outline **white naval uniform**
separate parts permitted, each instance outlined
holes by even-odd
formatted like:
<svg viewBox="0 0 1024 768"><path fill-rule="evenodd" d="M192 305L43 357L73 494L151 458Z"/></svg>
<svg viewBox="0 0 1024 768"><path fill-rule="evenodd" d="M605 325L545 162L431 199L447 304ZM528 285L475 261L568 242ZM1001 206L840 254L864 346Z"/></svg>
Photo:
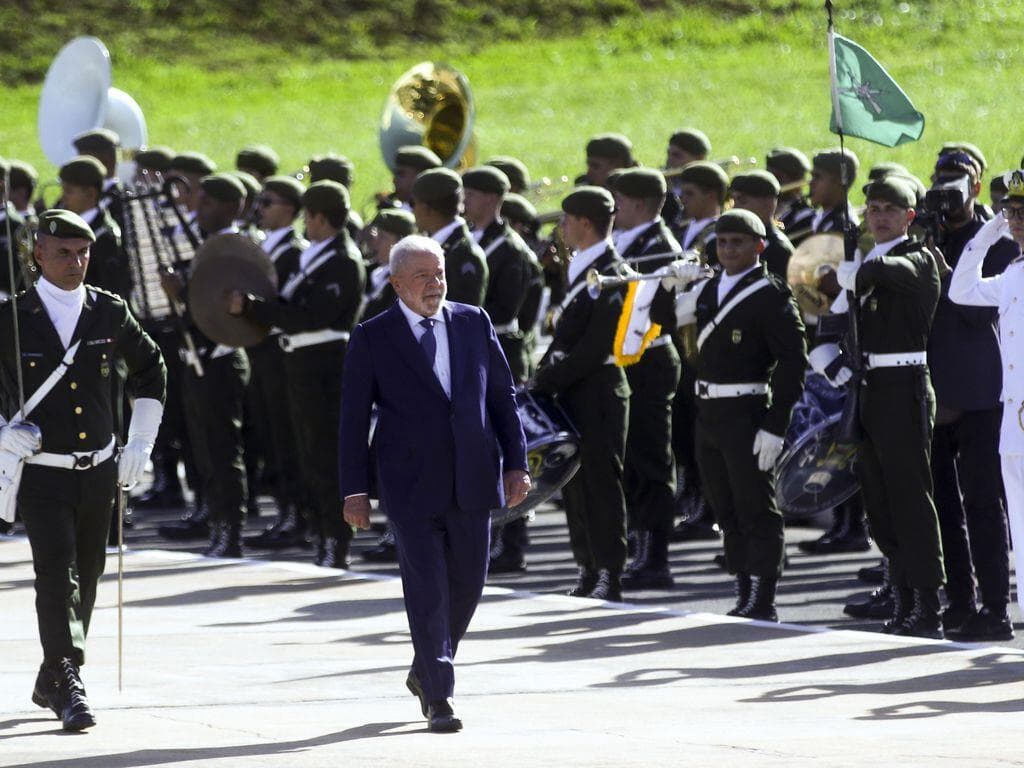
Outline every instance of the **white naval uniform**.
<svg viewBox="0 0 1024 768"><path fill-rule="evenodd" d="M991 277L982 277L982 264L989 249L1006 231L1006 221L1001 214L984 226L965 248L951 278L949 294L951 300L962 305L997 307L1002 368L1002 394L1003 412L999 445L1002 472L1007 501L1007 510L1015 554L1015 568L1018 580L1017 603L1024 609L1024 517L1024 257L1018 257L1001 274Z"/></svg>

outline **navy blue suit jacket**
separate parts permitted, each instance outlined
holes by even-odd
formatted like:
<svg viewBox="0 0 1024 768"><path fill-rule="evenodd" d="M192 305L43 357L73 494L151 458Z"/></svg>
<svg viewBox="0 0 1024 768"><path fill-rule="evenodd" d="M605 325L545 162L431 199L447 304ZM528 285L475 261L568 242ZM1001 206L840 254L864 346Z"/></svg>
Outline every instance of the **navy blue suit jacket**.
<svg viewBox="0 0 1024 768"><path fill-rule="evenodd" d="M478 307L451 302L443 304L450 356L452 398L448 400L397 302L390 309L354 328L347 351L343 378L339 454L342 497L368 492L370 480L368 437L372 406L377 405L378 415L375 436L380 496L389 515L399 521L403 516L441 513L454 506L470 512L500 508L504 503L502 477L503 469L527 469L525 438L515 404L513 379L488 316Z"/></svg>

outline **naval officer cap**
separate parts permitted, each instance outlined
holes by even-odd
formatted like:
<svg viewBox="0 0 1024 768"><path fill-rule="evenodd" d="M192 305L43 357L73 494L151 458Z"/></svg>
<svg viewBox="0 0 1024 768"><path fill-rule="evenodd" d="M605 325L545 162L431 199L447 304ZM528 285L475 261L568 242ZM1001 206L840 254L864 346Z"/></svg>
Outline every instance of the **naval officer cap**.
<svg viewBox="0 0 1024 768"><path fill-rule="evenodd" d="M68 210L60 209L49 209L38 216L38 233L64 239L81 238L95 243L96 237L89 225L78 215Z"/></svg>
<svg viewBox="0 0 1024 768"><path fill-rule="evenodd" d="M340 183L329 180L323 180L315 183L306 189L302 197L302 203L308 212L314 213L349 212L350 200L348 190Z"/></svg>
<svg viewBox="0 0 1024 768"><path fill-rule="evenodd" d="M736 192L756 198L773 198L779 196L780 188L777 178L768 171L758 169L738 174L731 179L729 188L731 192Z"/></svg>
<svg viewBox="0 0 1024 768"><path fill-rule="evenodd" d="M263 189L271 191L285 199L297 209L302 208L302 199L305 189L301 183L295 178L291 176L281 175L268 177L264 182Z"/></svg>
<svg viewBox="0 0 1024 768"><path fill-rule="evenodd" d="M240 170L253 170L262 176L269 176L276 173L279 165L279 158L277 154L271 147L264 145L253 145L244 148L237 153L236 160L236 168Z"/></svg>
<svg viewBox="0 0 1024 768"><path fill-rule="evenodd" d="M847 183L852 184L859 169L859 161L856 155L852 150L829 149L820 151L814 155L812 164L813 168L832 174L838 178L842 178L842 170L845 163L847 171Z"/></svg>
<svg viewBox="0 0 1024 768"><path fill-rule="evenodd" d="M634 161L632 153L632 143L626 136L616 133L604 133L591 138L586 145L586 155L620 162L624 165L632 165Z"/></svg>
<svg viewBox="0 0 1024 768"><path fill-rule="evenodd" d="M395 166L403 166L412 168L420 172L441 167L443 164L439 156L427 147L420 145L407 145L399 148L396 153L394 162Z"/></svg>
<svg viewBox="0 0 1024 768"><path fill-rule="evenodd" d="M577 188L562 200L561 208L564 212L571 215L592 220L599 220L606 219L614 214L615 210L614 200L610 192L605 188L586 185Z"/></svg>
<svg viewBox="0 0 1024 768"><path fill-rule="evenodd" d="M873 201L887 202L902 208L909 209L914 208L917 202L917 193L910 181L895 174L891 174L866 184L863 189L866 199L869 203Z"/></svg>
<svg viewBox="0 0 1024 768"><path fill-rule="evenodd" d="M315 156L308 162L310 182L314 183L324 180L334 181L347 187L351 186L354 173L354 164L347 157L331 153L329 154Z"/></svg>
<svg viewBox="0 0 1024 768"><path fill-rule="evenodd" d="M782 173L788 178L803 178L811 169L811 164L805 153L794 147L777 147L769 151L766 156L766 167L771 173L777 171Z"/></svg>
<svg viewBox="0 0 1024 768"><path fill-rule="evenodd" d="M452 170L447 168L440 167L426 170L419 174L413 184L412 191L412 197L417 201L430 202L445 199L457 194L462 188L462 181L459 175Z"/></svg>
<svg viewBox="0 0 1024 768"><path fill-rule="evenodd" d="M102 163L93 156L83 155L74 158L60 167L58 176L61 182L78 187L101 189L106 175L106 170Z"/></svg>
<svg viewBox="0 0 1024 768"><path fill-rule="evenodd" d="M170 167L175 155L169 147L157 145L137 152L134 159L138 167L162 173L166 172Z"/></svg>
<svg viewBox="0 0 1024 768"><path fill-rule="evenodd" d="M639 198L643 199L663 197L667 191L667 186L663 175L660 171L650 168L630 168L617 173L613 185L609 180L609 186L615 191L629 198Z"/></svg>
<svg viewBox="0 0 1024 768"><path fill-rule="evenodd" d="M766 238L766 230L764 224L758 216L749 210L734 208L723 213L717 220L715 224L715 234L736 233L761 238Z"/></svg>
<svg viewBox="0 0 1024 768"><path fill-rule="evenodd" d="M1005 201L1024 202L1024 171L1020 170L1007 171L1003 176L1003 182L1006 188Z"/></svg>
<svg viewBox="0 0 1024 768"><path fill-rule="evenodd" d="M496 167L489 165L484 165L467 170L462 176L462 184L467 189L471 189L490 194L503 195L510 191L511 185L509 178L503 171Z"/></svg>
<svg viewBox="0 0 1024 768"><path fill-rule="evenodd" d="M204 193L215 199L223 202L234 203L240 202L246 195L246 189L243 183L234 175L230 173L216 173L201 178L200 187Z"/></svg>
<svg viewBox="0 0 1024 768"><path fill-rule="evenodd" d="M180 153L173 158L168 169L175 171L203 176L216 173L216 164L208 157L204 154L197 152L188 151Z"/></svg>
<svg viewBox="0 0 1024 768"><path fill-rule="evenodd" d="M691 154L705 156L711 152L711 145L707 136L701 131L695 128L683 128L672 134L669 140L669 145L674 146Z"/></svg>
<svg viewBox="0 0 1024 768"><path fill-rule="evenodd" d="M72 144L79 153L104 152L115 151L121 142L117 133L109 129L97 128L77 134L72 140Z"/></svg>
<svg viewBox="0 0 1024 768"><path fill-rule="evenodd" d="M529 186L531 181L528 169L524 163L515 157L507 156L496 156L486 162L486 165L492 166L502 171L507 177L511 186L511 190L517 192L524 190Z"/></svg>
<svg viewBox="0 0 1024 768"><path fill-rule="evenodd" d="M537 224L537 211L534 205L521 195L514 193L509 193L505 198L501 207L501 216L511 221L532 225Z"/></svg>
<svg viewBox="0 0 1024 768"><path fill-rule="evenodd" d="M415 233L416 229L415 219L412 213L401 209L387 208L379 211L369 225L394 235L399 239Z"/></svg>

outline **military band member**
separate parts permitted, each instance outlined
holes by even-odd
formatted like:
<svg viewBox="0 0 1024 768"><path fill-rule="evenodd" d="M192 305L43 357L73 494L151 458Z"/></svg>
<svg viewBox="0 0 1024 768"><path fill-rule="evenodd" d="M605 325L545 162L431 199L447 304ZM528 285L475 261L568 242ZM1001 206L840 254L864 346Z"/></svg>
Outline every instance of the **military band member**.
<svg viewBox="0 0 1024 768"><path fill-rule="evenodd" d="M666 152L665 169L671 173L666 201L667 210L663 210L662 214L671 228L678 229L681 225L679 218L683 208L679 200L681 189L678 171L694 162L707 160L711 151L711 144L706 134L695 128L684 128L673 133L669 140Z"/></svg>
<svg viewBox="0 0 1024 768"><path fill-rule="evenodd" d="M729 194L736 208L752 211L760 218L766 229L766 246L759 258L767 270L783 280L787 280L787 270L790 257L795 249L785 234L775 226L775 214L779 193L779 185L775 176L768 172L759 169L735 175L730 181Z"/></svg>
<svg viewBox="0 0 1024 768"><path fill-rule="evenodd" d="M235 224L239 231L245 234L258 243L262 240L264 235L257 225L256 214L256 202L262 189L262 182L251 174L245 171L236 170L229 172L241 182L245 190L245 196L241 212Z"/></svg>
<svg viewBox="0 0 1024 768"><path fill-rule="evenodd" d="M24 218L20 215L4 189L5 181L10 170L10 164L0 157L0 193L0 199L5 200L5 205L0 211L0 257L6 260L9 250L16 252L18 232L25 222ZM17 269L14 276L15 284L11 286L11 279L8 268L0 268L0 300L4 300L21 287L21 277Z"/></svg>
<svg viewBox="0 0 1024 768"><path fill-rule="evenodd" d="M86 659L85 647L98 584L106 563L105 549L117 484L132 485L141 478L159 425L165 391L165 371L157 346L140 328L123 299L83 283L94 235L82 218L66 210L52 210L42 214L33 257L41 274L37 284L19 296L17 304L21 359L15 359L13 303L0 305L0 400L4 417L13 422L0 428L0 459L7 468L13 458L25 460L16 502L31 545L35 575L36 609L44 660L31 698L38 706L51 708L67 730L78 731L96 725L79 672ZM114 358L122 358L128 368L128 386L135 400L127 444L116 462L110 379ZM35 434L18 423L18 367L23 375L26 399L39 391L62 361L68 366L26 419L40 430Z"/></svg>
<svg viewBox="0 0 1024 768"><path fill-rule="evenodd" d="M328 153L324 155L313 156L308 163L309 177L310 184L325 180L335 181L350 190L354 179L354 165L350 159L342 155ZM347 231L354 242L359 243L363 227L363 220L357 211L350 210L346 226Z"/></svg>
<svg viewBox="0 0 1024 768"><path fill-rule="evenodd" d="M124 226L124 208L122 198L123 189L117 174L117 156L120 145L120 138L116 132L102 127L79 134L73 138L72 143L76 151L81 155L92 156L101 162L105 170L103 186L99 204L100 208L109 212L115 223L123 230Z"/></svg>
<svg viewBox="0 0 1024 768"><path fill-rule="evenodd" d="M486 162L485 165L492 166L503 172L508 179L510 184L509 193L520 195L527 191L531 185L530 174L525 164L517 158L506 156L495 156Z"/></svg>
<svg viewBox="0 0 1024 768"><path fill-rule="evenodd" d="M1024 332L1024 315L1020 298L1024 293L1024 261L1018 255L1002 274L985 276L986 257L1009 234L1019 249L1024 246L1024 171L1006 172L1004 179L1007 193L1000 213L984 224L966 247L957 264L949 285L949 299L965 306L998 308L1002 382L1000 398L1003 406L999 443L1003 484L1005 488L1010 531L1014 543L1018 586L1024 569L1024 548L1018 543L1024 540L1024 411L1024 383L1020 371L1017 335ZM993 609L982 609L974 619L966 621L956 638L972 639L983 634L995 635L1012 629L1008 616ZM1024 603L1024 591L1017 587L1018 604Z"/></svg>
<svg viewBox="0 0 1024 768"><path fill-rule="evenodd" d="M587 290L586 274L591 267L606 275L618 274L624 267L610 239L615 201L606 189L584 185L563 199L563 238L574 252L569 267L569 291L562 303L551 344L534 378L534 390L556 394L579 432L581 443L581 468L562 490L573 554L580 569L578 582L569 595L621 601L621 576L626 560L626 509L622 487L624 454L629 405L629 387L624 373L612 356L613 342L622 307L623 292L619 289L601 292L595 299Z"/></svg>
<svg viewBox="0 0 1024 768"><path fill-rule="evenodd" d="M908 183L891 175L866 185L866 225L876 244L861 261L842 261L837 270L838 284L860 300L859 333L865 364L862 381L854 381L840 354L823 368L837 385L850 384L859 388L859 421L863 436L858 446L857 471L873 537L888 560L895 604L892 618L882 630L894 634L939 638L943 637L938 590L945 580L938 522L933 501L930 456L935 401L926 361L929 330L941 292L938 271L933 255L906 235L914 216L915 191ZM835 349L823 344L812 353L820 359L835 354Z"/></svg>
<svg viewBox="0 0 1024 768"><path fill-rule="evenodd" d="M194 325L189 328L204 372L201 377L189 362L190 350L183 348L181 353L186 363L182 370L182 398L189 441L199 476L198 483L205 506L183 522L175 538L195 537L208 527L211 541L204 554L213 557L243 557L241 533L246 513L247 484L243 453L243 401L250 378L248 358L243 350L216 343L205 337ZM232 173L217 173L203 178L199 185L195 223L206 239L221 234L240 234L235 226L245 193L244 187ZM163 273L160 280L167 293L188 303L187 274Z"/></svg>
<svg viewBox="0 0 1024 768"><path fill-rule="evenodd" d="M304 481L313 493L315 509L314 531L321 538L315 563L324 567L347 568L352 529L342 521L338 474L338 435L342 370L350 332L358 318L365 282L365 272L361 256L345 230L350 204L347 190L337 182L324 181L311 185L302 196L306 226L311 245L301 254L298 267L280 288L277 301L268 301L236 291L229 299L229 313L242 314L261 324L282 328L281 346L286 351L284 369Z"/></svg>
<svg viewBox="0 0 1024 768"><path fill-rule="evenodd" d="M695 250L703 256L713 256L713 243L715 236L714 222L722 212L730 179L718 163L703 161L697 161L685 167L678 177L680 188L679 197L687 223L678 231L674 233L684 251Z"/></svg>
<svg viewBox="0 0 1024 768"><path fill-rule="evenodd" d="M419 145L407 145L399 148L395 155L393 175L394 190L390 195L378 199L378 207L398 207L412 212L413 186L418 175L425 171L442 167L442 161L433 151L426 147Z"/></svg>
<svg viewBox="0 0 1024 768"><path fill-rule="evenodd" d="M277 173L280 161L278 155L271 147L264 145L251 145L237 152L235 165L236 169L253 176L260 185L269 177Z"/></svg>
<svg viewBox="0 0 1024 768"><path fill-rule="evenodd" d="M586 146L586 174L577 182L597 186L606 186L608 177L614 170L633 167L637 165L632 152L633 147L632 143L626 136L615 133L605 133L596 136L589 140Z"/></svg>
<svg viewBox="0 0 1024 768"><path fill-rule="evenodd" d="M488 285L488 264L483 251L473 238L461 214L463 206L463 186L459 175L447 168L435 168L423 172L417 176L412 189L413 211L418 228L441 245L445 256L445 266L449 300L479 306L483 305Z"/></svg>
<svg viewBox="0 0 1024 768"><path fill-rule="evenodd" d="M364 320L372 318L392 305L397 298L390 281L389 256L391 249L403 238L416 232L415 218L411 213L398 209L381 209L370 223L371 241L376 263L367 279L367 292L362 314Z"/></svg>
<svg viewBox="0 0 1024 768"><path fill-rule="evenodd" d="M778 147L769 151L766 156L766 168L777 180L780 186L775 216L782 225L785 233L795 247L811 234L811 225L814 215L814 208L807 200L804 194L804 188L811 165L805 154L798 149L789 147Z"/></svg>
<svg viewBox="0 0 1024 768"><path fill-rule="evenodd" d="M511 192L506 195L501 208L501 215L528 246L531 258L529 287L518 317L519 326L524 335L524 344L529 365L529 376L535 371L535 353L537 332L543 315L550 300L550 292L546 289L544 271L537 255L540 245L538 238L539 222L536 209L526 198Z"/></svg>
<svg viewBox="0 0 1024 768"><path fill-rule="evenodd" d="M135 156L137 178L140 175L150 178L155 183L157 173L162 177L167 175L176 153L171 148L161 145L156 145L137 152Z"/></svg>
<svg viewBox="0 0 1024 768"><path fill-rule="evenodd" d="M200 192L200 185L202 178L216 173L216 164L202 153L188 151L180 153L173 158L168 168L168 175L178 176L184 179L187 184L187 188L179 185L180 204L186 213L193 231L199 238L202 234L195 222ZM184 234L176 230L176 235L183 238Z"/></svg>
<svg viewBox="0 0 1024 768"><path fill-rule="evenodd" d="M787 284L767 270L758 258L765 245L766 230L760 218L750 211L735 209L722 214L716 222L718 257L724 271L676 298L677 322L695 321L698 332L696 453L707 499L724 534L725 559L728 571L736 576L737 603L729 615L777 622L775 596L784 556L784 523L775 501L774 466L782 450L792 408L802 393L806 359L803 324ZM676 290L696 277L692 264L669 267L675 273L662 284Z"/></svg>
<svg viewBox="0 0 1024 768"><path fill-rule="evenodd" d="M34 167L23 161L13 159L9 160L9 175L10 187L8 191L8 199L19 215L27 220L35 216L32 206L32 199L38 183L38 175Z"/></svg>

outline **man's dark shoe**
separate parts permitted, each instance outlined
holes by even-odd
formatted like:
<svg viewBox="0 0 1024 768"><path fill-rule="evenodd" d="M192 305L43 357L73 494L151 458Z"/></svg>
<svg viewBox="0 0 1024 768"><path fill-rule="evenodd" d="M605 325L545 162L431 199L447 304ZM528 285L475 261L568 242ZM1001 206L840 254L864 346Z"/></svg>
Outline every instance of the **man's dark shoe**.
<svg viewBox="0 0 1024 768"><path fill-rule="evenodd" d="M35 683L32 695L32 702L42 708L50 708L58 719L62 718L62 709L59 685L49 666L44 662L40 667Z"/></svg>
<svg viewBox="0 0 1024 768"><path fill-rule="evenodd" d="M975 615L977 611L974 605L953 602L946 608L942 611L941 618L943 629L947 632L958 629L967 621Z"/></svg>
<svg viewBox="0 0 1024 768"><path fill-rule="evenodd" d="M423 717L428 717L428 705L421 685L417 677L414 672L410 670L406 682L406 686L411 693L419 699Z"/></svg>
<svg viewBox="0 0 1024 768"><path fill-rule="evenodd" d="M579 597L587 597L593 590L596 585L597 579L597 572L584 567L580 567L576 584L567 592L568 596Z"/></svg>
<svg viewBox="0 0 1024 768"><path fill-rule="evenodd" d="M393 531L389 525L381 536L376 546L361 553L362 558L368 562L377 563L392 563L397 562L398 558Z"/></svg>
<svg viewBox="0 0 1024 768"><path fill-rule="evenodd" d="M58 661L56 673L58 680L62 710L61 715L63 723L63 729L67 731L80 731L95 725L96 721L90 708L79 672L78 667L71 658L63 658Z"/></svg>
<svg viewBox="0 0 1024 768"><path fill-rule="evenodd" d="M597 576L593 590L586 596L592 599L596 599L614 602L621 602L622 598L621 589L621 574L607 569L598 569Z"/></svg>
<svg viewBox="0 0 1024 768"><path fill-rule="evenodd" d="M857 578L862 581L869 584L882 584L885 579L886 568L884 559L877 564L872 566L866 566L859 569L857 574Z"/></svg>
<svg viewBox="0 0 1024 768"><path fill-rule="evenodd" d="M497 574L523 572L527 570L525 559L520 555L506 549L498 555L490 559L488 571L492 574Z"/></svg>
<svg viewBox="0 0 1024 768"><path fill-rule="evenodd" d="M348 569L349 565L348 553L349 549L349 542L332 537L325 537L323 541L323 555L316 564L322 567L339 569L343 570Z"/></svg>
<svg viewBox="0 0 1024 768"><path fill-rule="evenodd" d="M865 597L850 600L844 607L844 613L852 617L858 618L885 619L893 615L894 603L891 586L883 585Z"/></svg>
<svg viewBox="0 0 1024 768"><path fill-rule="evenodd" d="M204 539L210 537L209 518L207 506L203 505L196 509L187 511L179 520L160 525L158 531L159 535L164 538L182 541Z"/></svg>
<svg viewBox="0 0 1024 768"><path fill-rule="evenodd" d="M995 610L984 605L980 610L969 618L957 630L948 630L947 635L950 639L962 642L989 642L1008 641L1014 638L1013 627L1005 608Z"/></svg>
<svg viewBox="0 0 1024 768"><path fill-rule="evenodd" d="M450 733L459 731L463 727L461 719L454 713L453 700L449 699L431 702L427 708L428 730L435 733Z"/></svg>

